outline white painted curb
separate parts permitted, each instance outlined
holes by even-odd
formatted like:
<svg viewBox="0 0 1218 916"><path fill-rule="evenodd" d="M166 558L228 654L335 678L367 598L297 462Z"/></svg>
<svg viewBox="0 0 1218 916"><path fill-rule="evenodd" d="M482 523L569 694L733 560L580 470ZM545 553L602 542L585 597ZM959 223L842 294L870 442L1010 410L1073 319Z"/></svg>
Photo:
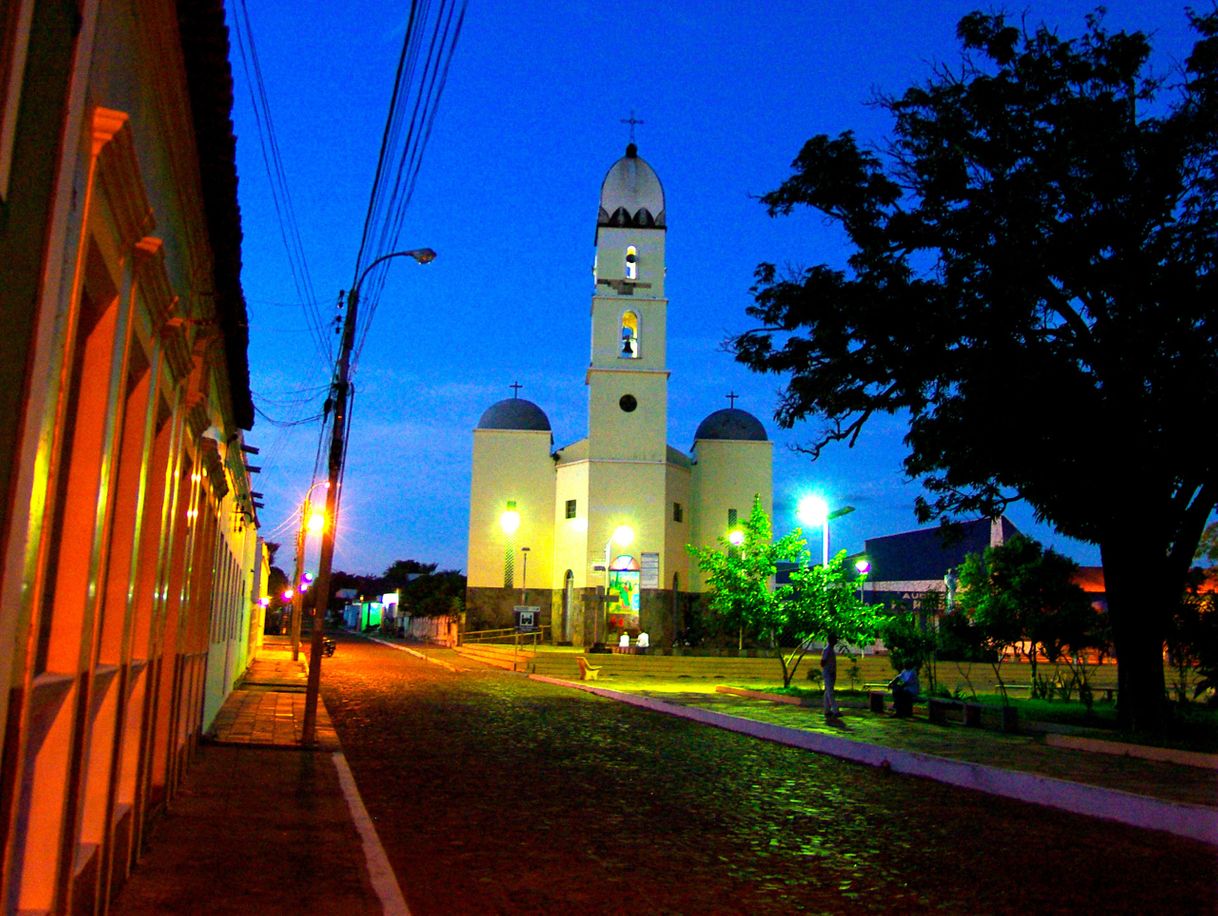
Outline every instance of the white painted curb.
<svg viewBox="0 0 1218 916"><path fill-rule="evenodd" d="M394 872L377 834L374 824L363 803L351 771L342 752L338 751L331 755L355 825L361 838L370 880L383 906L383 912L389 916L411 916Z"/></svg>
<svg viewBox="0 0 1218 916"><path fill-rule="evenodd" d="M575 689L664 714L674 715L750 736L874 766L889 768L894 772L931 779L943 783L1113 821L1145 829L1155 829L1218 846L1218 808L1162 800L1116 790L909 751L749 720L695 707L686 707L660 700L540 675L530 675L531 679Z"/></svg>

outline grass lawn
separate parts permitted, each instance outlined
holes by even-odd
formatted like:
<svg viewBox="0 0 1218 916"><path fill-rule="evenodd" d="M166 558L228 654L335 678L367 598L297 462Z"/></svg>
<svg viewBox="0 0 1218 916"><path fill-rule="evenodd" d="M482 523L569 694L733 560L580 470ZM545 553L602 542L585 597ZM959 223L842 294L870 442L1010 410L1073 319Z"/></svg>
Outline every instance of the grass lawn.
<svg viewBox="0 0 1218 916"><path fill-rule="evenodd" d="M1020 721L1059 724L1112 732L1107 736L1098 736L1131 743L1211 753L1218 753L1218 710L1192 703L1187 706L1172 705L1173 720L1166 733L1152 734L1118 732L1115 702L1095 701L1090 712L1081 702L1056 699L1034 699L1011 697L1009 703L1018 710ZM811 703L819 702L822 691L814 688L796 687L785 688L773 686L764 688L765 692L805 698ZM965 699L998 708L1002 705L1001 695L994 693L981 693ZM837 688L836 692L839 697L867 698L867 690Z"/></svg>

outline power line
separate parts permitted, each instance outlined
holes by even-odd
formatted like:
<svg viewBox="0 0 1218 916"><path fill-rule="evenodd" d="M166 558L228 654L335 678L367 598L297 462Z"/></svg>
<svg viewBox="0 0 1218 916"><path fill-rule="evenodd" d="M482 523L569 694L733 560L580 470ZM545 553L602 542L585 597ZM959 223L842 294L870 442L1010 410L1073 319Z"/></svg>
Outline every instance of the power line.
<svg viewBox="0 0 1218 916"><path fill-rule="evenodd" d="M275 129L245 0L235 0L234 30L238 49L246 75L246 80L277 222L288 259L289 267L309 330L322 365L329 368L334 359L333 342L321 318L283 164Z"/></svg>
<svg viewBox="0 0 1218 916"><path fill-rule="evenodd" d="M434 12L431 2L415 2L412 7L395 80L356 267L357 280L379 255L398 249L405 218L463 24L468 0L442 0ZM387 271L379 267L370 272L359 292L366 311L355 352L356 363L375 313Z"/></svg>

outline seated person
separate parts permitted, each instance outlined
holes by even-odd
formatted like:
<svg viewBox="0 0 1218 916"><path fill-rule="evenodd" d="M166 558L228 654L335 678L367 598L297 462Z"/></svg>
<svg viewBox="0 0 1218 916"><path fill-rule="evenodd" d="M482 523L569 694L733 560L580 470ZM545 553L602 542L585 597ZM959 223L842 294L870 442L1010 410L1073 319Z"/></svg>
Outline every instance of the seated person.
<svg viewBox="0 0 1218 916"><path fill-rule="evenodd" d="M646 631L641 631L637 638L637 649L640 654L644 654L649 647L649 637Z"/></svg>
<svg viewBox="0 0 1218 916"><path fill-rule="evenodd" d="M888 685L892 690L895 713L897 717L908 717L912 715L913 704L919 693L920 689L916 667L906 667Z"/></svg>
<svg viewBox="0 0 1218 916"><path fill-rule="evenodd" d="M630 638L628 633L624 632L619 636L619 648L626 649L630 647Z"/></svg>

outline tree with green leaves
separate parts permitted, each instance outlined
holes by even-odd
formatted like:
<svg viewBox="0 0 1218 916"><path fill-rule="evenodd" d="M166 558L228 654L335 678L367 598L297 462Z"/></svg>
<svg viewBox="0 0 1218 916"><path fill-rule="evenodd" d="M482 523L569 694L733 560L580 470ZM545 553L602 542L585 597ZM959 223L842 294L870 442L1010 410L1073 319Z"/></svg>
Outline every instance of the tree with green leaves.
<svg viewBox="0 0 1218 916"><path fill-rule="evenodd" d="M1165 714L1162 648L1167 625L1206 521L1218 502L1218 426L1196 420L1218 410L1218 192L1218 12L1188 15L1199 38L1180 72L1165 78L1148 73L1149 40L1143 33L1108 32L1096 13L1082 36L1066 39L1047 27L1020 28L1001 15L971 13L957 25L964 53L959 67L939 65L925 82L878 101L895 118L891 138L880 149L863 148L852 134L813 137L793 162L794 174L762 199L772 215L811 206L842 227L853 250L844 269L822 264L796 273L761 264L749 313L762 325L733 339L737 358L755 370L790 376L775 416L785 428L814 415L828 426L807 448L814 454L832 442L852 444L876 413L908 416L906 471L927 488L915 507L922 521L975 513L996 517L1011 500L1023 499L1063 534L1100 546L1119 671L1121 721L1126 727L1157 728Z"/></svg>
<svg viewBox="0 0 1218 916"><path fill-rule="evenodd" d="M815 640L832 634L839 641L859 643L875 637L877 607L863 605L857 596L859 580L848 578L845 551L832 558L827 567L809 567L810 556L799 528L774 542L769 518L756 496L749 516L740 526L737 538L720 537L718 548L701 548L687 544L709 586L709 608L732 626L746 627L761 634L775 651L782 667L784 688L789 686L797 668ZM773 585L779 563L795 564L789 584ZM793 639L795 645L785 652L781 638L784 633Z"/></svg>
<svg viewBox="0 0 1218 916"><path fill-rule="evenodd" d="M1097 615L1083 591L1072 579L1077 564L1029 537L1018 534L1006 542L966 556L960 568L956 602L958 610L967 615L987 656L991 661L1005 701L1007 692L999 669L1004 656L1010 650L1023 651L1030 663L1032 684L1037 684L1037 661L1042 652L1051 660L1078 653L1091 645Z"/></svg>
<svg viewBox="0 0 1218 916"><path fill-rule="evenodd" d="M725 624L742 633L745 628L767 634L777 626L780 631L786 615L783 605L789 600L792 590L789 585L774 587L772 583L780 563L796 563L807 554L805 541L798 530L774 542L770 520L756 495L750 513L736 531L718 538L718 547L704 548L687 545L687 550L695 559L709 586L708 609Z"/></svg>

